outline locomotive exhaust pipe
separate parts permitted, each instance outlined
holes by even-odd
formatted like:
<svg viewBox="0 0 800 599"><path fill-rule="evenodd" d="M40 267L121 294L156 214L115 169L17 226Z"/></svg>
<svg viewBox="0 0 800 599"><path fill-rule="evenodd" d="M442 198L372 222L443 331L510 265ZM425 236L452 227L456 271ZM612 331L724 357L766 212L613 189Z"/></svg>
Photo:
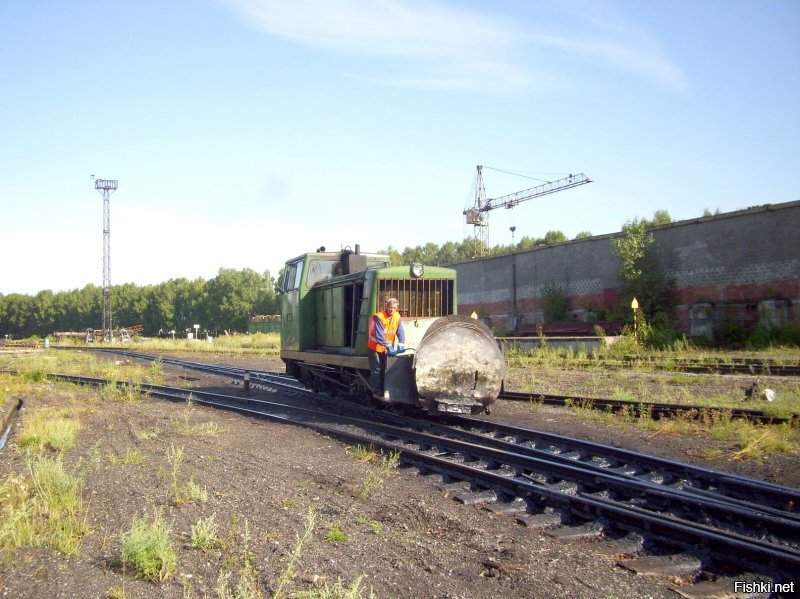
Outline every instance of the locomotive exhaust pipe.
<svg viewBox="0 0 800 599"><path fill-rule="evenodd" d="M488 406L498 398L505 375L505 363L503 355L490 329L480 321L464 316L453 316L441 317L429 327L419 343L414 358L415 382L420 399L425 402L430 412L474 413L488 410Z"/></svg>

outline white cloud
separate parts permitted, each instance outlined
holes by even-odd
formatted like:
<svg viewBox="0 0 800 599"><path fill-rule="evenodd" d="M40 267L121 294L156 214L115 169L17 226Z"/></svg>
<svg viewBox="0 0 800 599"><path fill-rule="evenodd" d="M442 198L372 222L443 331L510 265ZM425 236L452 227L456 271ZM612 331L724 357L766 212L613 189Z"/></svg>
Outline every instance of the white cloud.
<svg viewBox="0 0 800 599"><path fill-rule="evenodd" d="M629 26L617 16L575 18L565 6L561 14L570 28L584 28L567 34L551 33L557 28L543 23L531 23L479 12L428 0L264 0L218 0L237 10L253 28L298 44L362 57L395 59L391 65L381 64L381 74L360 72L351 76L399 87L497 92L509 92L527 88L552 89L571 85L554 65L542 62L547 51L555 49L567 57L589 59L611 68L623 70L667 88L680 89L686 85L684 75L647 34ZM409 76L399 71L414 71Z"/></svg>

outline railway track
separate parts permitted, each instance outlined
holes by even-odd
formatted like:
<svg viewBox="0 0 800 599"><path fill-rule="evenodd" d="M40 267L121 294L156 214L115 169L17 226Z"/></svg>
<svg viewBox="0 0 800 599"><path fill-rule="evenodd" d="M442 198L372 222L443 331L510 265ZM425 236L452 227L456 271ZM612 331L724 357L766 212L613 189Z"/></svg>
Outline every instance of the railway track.
<svg viewBox="0 0 800 599"><path fill-rule="evenodd" d="M686 404L675 404L640 401L617 400L606 398L583 397L549 394L514 392L504 392L500 394L499 399L511 401L524 401L559 406L577 405L582 407L605 411L622 412L627 411L637 415L648 415L655 419L680 415L688 415L700 418L711 412L725 413L734 418L741 418L763 424L777 424L799 422L800 414L792 413L787 416L780 416L768 413L762 410L739 408L721 408L717 407Z"/></svg>
<svg viewBox="0 0 800 599"><path fill-rule="evenodd" d="M371 445L386 452L399 451L402 465L430 478L456 500L466 504L479 504L498 513L507 514L528 527L542 528L554 537L603 539L603 551L640 556L623 562L632 569L658 567L673 572L696 573L703 571L711 578L724 571L784 580L800 566L800 494L798 490L560 436L464 417L451 417L431 422L354 406L350 415L339 414L343 402L331 402L327 409L305 407L289 402L202 392L198 390L142 385L142 392L177 401L191 401L258 417L306 426L351 444ZM253 385L280 395L326 402L286 377L273 373L253 373ZM240 377L241 369L188 362L188 367L223 376ZM84 384L105 385L108 381L62 375L63 380Z"/></svg>
<svg viewBox="0 0 800 599"><path fill-rule="evenodd" d="M698 405L619 400L607 398L581 397L551 394L513 392L504 391L499 395L500 400L534 402L558 406L574 405L604 411L608 410L616 412L631 411L637 415L648 415L655 419L680 415L688 415L700 418L711 412L725 413L733 418L743 418L762 424L772 424L795 423L800 421L800 414L792 413L786 416L774 415L763 410L739 408L722 408ZM239 368L178 359L167 356L158 356L121 350L99 350L120 354L132 358L150 361L161 359L163 363L210 374L230 376L240 381L247 371L252 382L256 382L263 376L282 376L277 373L254 371ZM288 380L295 380L290 377L284 377Z"/></svg>
<svg viewBox="0 0 800 599"><path fill-rule="evenodd" d="M632 366L647 367L660 370L701 374L707 374L769 376L800 376L800 364L786 364L776 360L752 358L727 358L722 360L695 358L673 358L651 359L635 356L624 356L611 358L592 356L585 360L576 363L586 366L595 366L600 365L610 368L628 368ZM570 364L577 362L573 359Z"/></svg>

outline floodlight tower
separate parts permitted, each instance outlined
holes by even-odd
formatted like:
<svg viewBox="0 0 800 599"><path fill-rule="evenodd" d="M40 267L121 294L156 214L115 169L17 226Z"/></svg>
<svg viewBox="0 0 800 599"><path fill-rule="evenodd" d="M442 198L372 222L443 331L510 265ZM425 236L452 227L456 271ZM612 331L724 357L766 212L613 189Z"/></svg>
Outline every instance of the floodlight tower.
<svg viewBox="0 0 800 599"><path fill-rule="evenodd" d="M110 268L110 195L118 188L118 180L113 180L97 179L95 182L95 188L101 192L103 196L104 215L103 220L103 300L102 317L103 339L106 342L113 342L112 312L111 295Z"/></svg>

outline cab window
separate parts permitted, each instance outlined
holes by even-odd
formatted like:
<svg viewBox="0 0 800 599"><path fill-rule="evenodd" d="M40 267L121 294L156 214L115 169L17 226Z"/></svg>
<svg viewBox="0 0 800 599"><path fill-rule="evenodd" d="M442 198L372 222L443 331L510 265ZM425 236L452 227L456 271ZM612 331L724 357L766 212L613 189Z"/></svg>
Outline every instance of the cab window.
<svg viewBox="0 0 800 599"><path fill-rule="evenodd" d="M294 290L299 288L301 279L303 262L302 260L292 263L287 263L285 270L283 285L283 290L286 291Z"/></svg>
<svg viewBox="0 0 800 599"><path fill-rule="evenodd" d="M321 260L315 259L310 261L308 274L306 282L307 287L311 288L317 283L330 279L334 274L334 268L339 264L338 260Z"/></svg>

